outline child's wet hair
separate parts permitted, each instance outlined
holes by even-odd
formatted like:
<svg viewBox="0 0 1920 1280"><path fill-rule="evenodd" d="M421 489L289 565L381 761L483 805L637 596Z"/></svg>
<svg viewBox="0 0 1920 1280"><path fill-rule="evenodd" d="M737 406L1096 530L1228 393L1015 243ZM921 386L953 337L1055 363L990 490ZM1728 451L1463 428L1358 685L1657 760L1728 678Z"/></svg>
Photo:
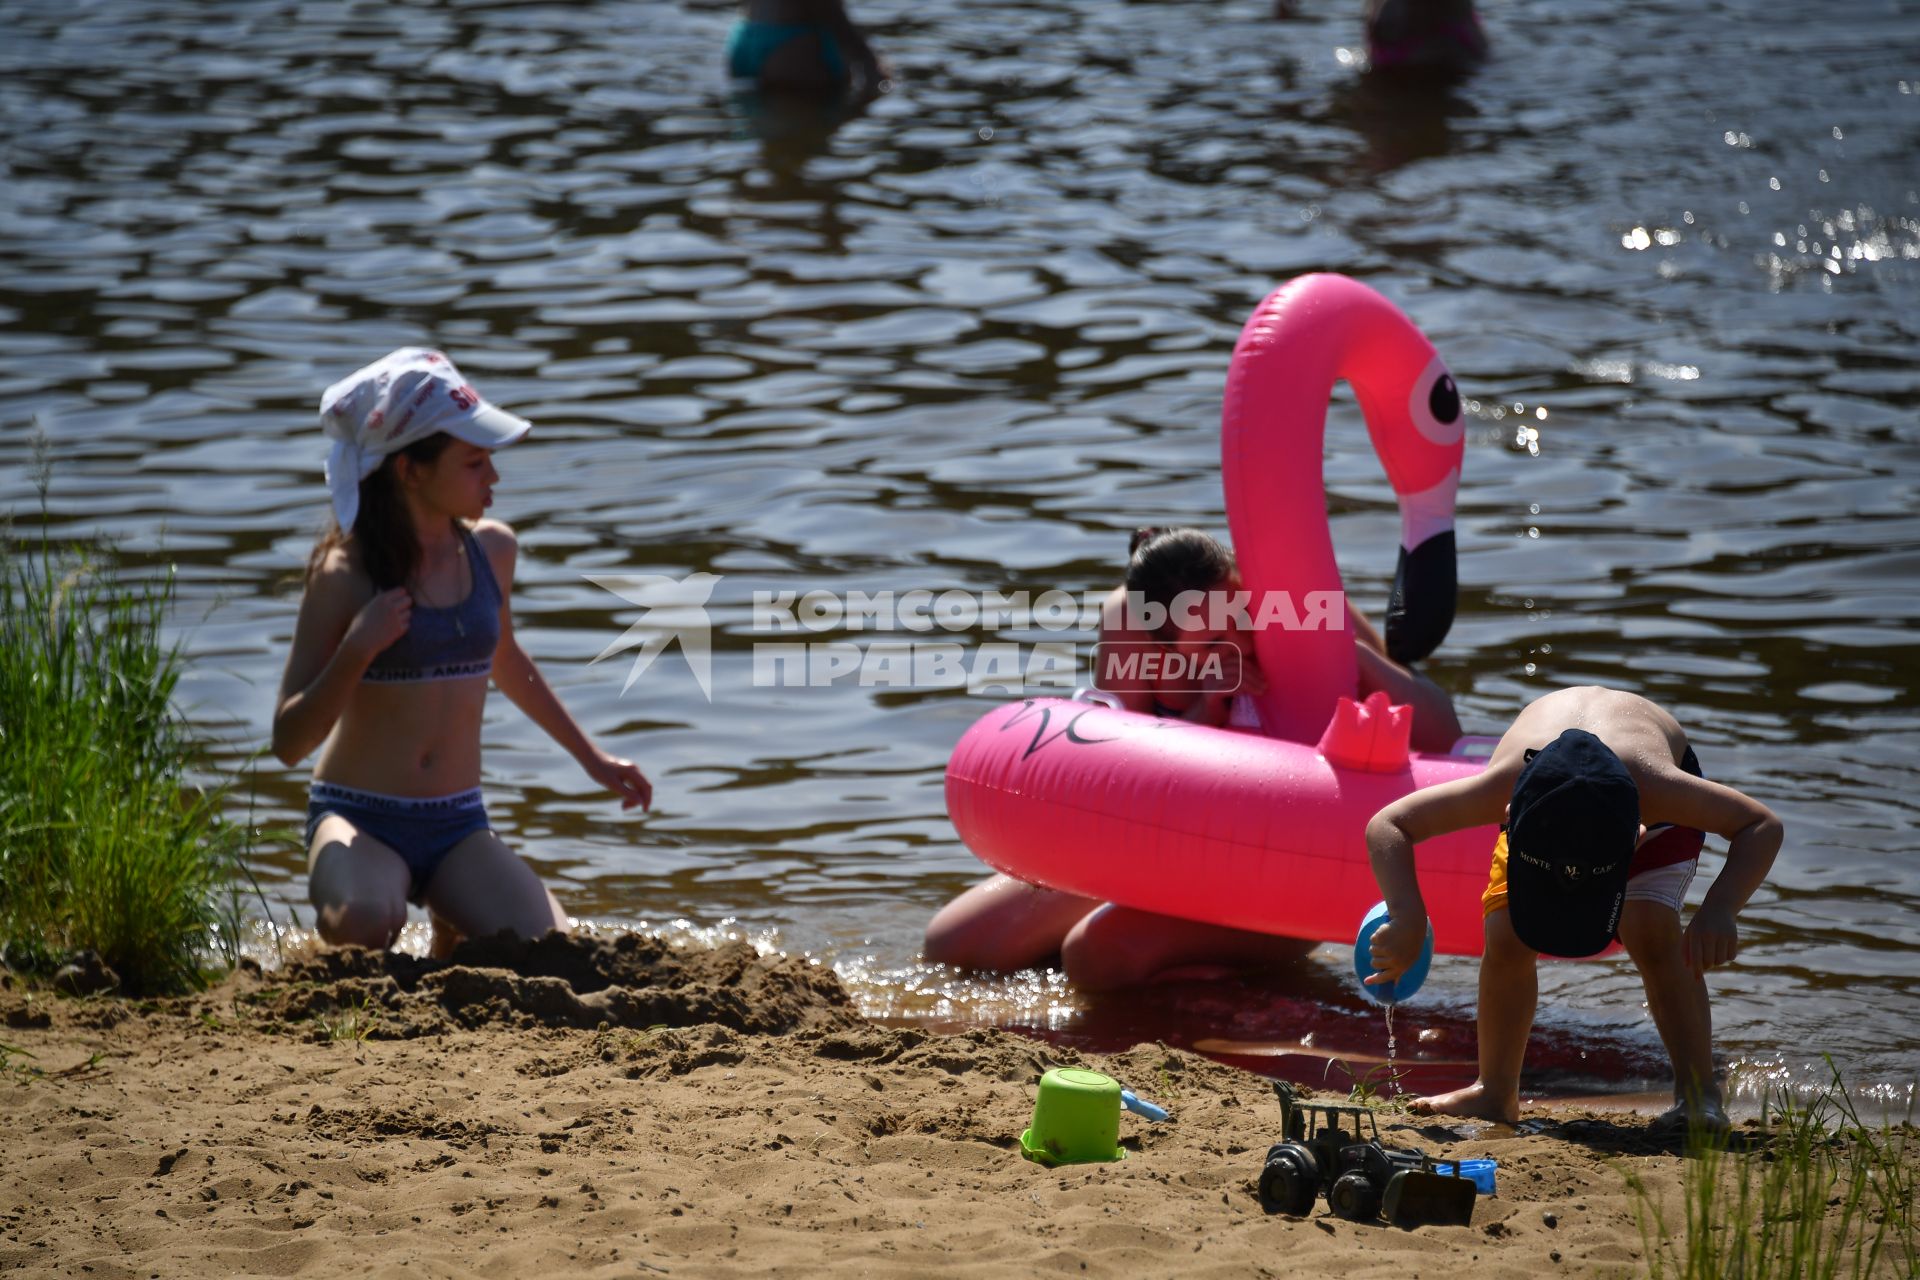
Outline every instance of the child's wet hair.
<svg viewBox="0 0 1920 1280"><path fill-rule="evenodd" d="M1147 527L1136 530L1129 541L1130 557L1125 579L1125 591L1168 608L1181 592L1213 590L1228 582L1237 570L1233 555L1225 546L1202 530L1188 527L1170 528ZM1164 638L1171 626L1160 629Z"/></svg>

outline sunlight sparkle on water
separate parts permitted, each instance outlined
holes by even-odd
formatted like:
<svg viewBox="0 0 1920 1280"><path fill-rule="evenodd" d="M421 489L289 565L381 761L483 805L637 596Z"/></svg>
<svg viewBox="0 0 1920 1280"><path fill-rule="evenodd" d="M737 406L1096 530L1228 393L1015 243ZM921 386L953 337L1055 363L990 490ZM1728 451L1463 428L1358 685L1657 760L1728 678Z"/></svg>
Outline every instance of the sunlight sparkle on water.
<svg viewBox="0 0 1920 1280"><path fill-rule="evenodd" d="M889 968L879 964L871 954L837 959L832 967L847 988L861 1015L876 1019L917 1018L995 1025L1013 1024L1058 1029L1070 1023L1082 1011L1076 994L1058 970L1025 970L1010 974L973 973L924 963Z"/></svg>

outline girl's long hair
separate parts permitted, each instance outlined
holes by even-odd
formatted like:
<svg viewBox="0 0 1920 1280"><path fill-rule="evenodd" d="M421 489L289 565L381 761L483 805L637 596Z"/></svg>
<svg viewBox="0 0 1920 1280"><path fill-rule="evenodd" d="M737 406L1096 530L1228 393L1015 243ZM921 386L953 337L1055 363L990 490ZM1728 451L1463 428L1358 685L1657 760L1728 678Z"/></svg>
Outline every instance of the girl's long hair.
<svg viewBox="0 0 1920 1280"><path fill-rule="evenodd" d="M346 546L370 578L376 591L385 591L408 583L418 568L421 552L397 475L396 458L404 456L415 465L431 465L452 442L453 437L444 431L421 439L384 458L377 469L359 482L359 510L351 533L342 531L332 516L310 555L306 572L309 580L334 548Z"/></svg>
<svg viewBox="0 0 1920 1280"><path fill-rule="evenodd" d="M1228 582L1237 570L1233 555L1225 546L1203 531L1193 528L1149 528L1138 529L1130 538L1130 556L1125 578L1126 591L1168 608L1182 591L1213 591ZM1159 630L1162 639L1170 638L1175 625L1170 621Z"/></svg>

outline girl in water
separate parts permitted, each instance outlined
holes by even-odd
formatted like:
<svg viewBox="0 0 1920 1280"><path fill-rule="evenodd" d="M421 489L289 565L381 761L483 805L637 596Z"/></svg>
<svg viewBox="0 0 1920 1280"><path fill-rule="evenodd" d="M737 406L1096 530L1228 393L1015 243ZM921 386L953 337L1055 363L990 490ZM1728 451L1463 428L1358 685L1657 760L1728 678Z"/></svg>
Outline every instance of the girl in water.
<svg viewBox="0 0 1920 1280"><path fill-rule="evenodd" d="M488 678L628 808L650 805L651 784L634 764L601 751L573 720L513 636L510 596L518 546L509 526L483 517L497 479L492 452L523 437L531 425L483 401L442 353L406 347L332 385L321 398L322 427L334 443L325 469L335 520L311 553L292 646L273 718L273 754L292 767L319 746L308 807L309 890L321 936L329 944L388 948L406 920L408 902L424 904L433 923L433 953L443 955L463 936L490 936L504 929L526 939L568 929L566 917L534 872L492 829L480 794L480 733Z"/></svg>
<svg viewBox="0 0 1920 1280"><path fill-rule="evenodd" d="M1126 710L1213 725L1258 728L1251 697L1265 691L1268 683L1254 656L1252 636L1209 616L1202 597L1199 609L1176 609L1184 593L1229 593L1242 590L1237 565L1229 549L1200 530L1145 528L1133 534L1125 582L1105 600L1094 684ZM1133 985L1169 971L1197 966L1231 969L1269 968L1304 956L1315 943L1180 919L1046 889L997 873L968 889L938 912L925 931L924 956L930 962L1001 971L1032 967L1058 953L1069 979L1087 990ZM1354 632L1360 697L1384 689L1394 703L1414 706L1415 750L1446 751L1460 737L1460 726L1449 696L1431 681L1386 657L1379 635L1349 603L1348 620ZM1119 655L1153 650L1181 661L1155 665L1154 675L1118 676ZM1128 608L1129 596L1159 607L1170 615L1157 630L1145 630Z"/></svg>
<svg viewBox="0 0 1920 1280"><path fill-rule="evenodd" d="M729 36L726 54L730 77L765 92L815 98L851 97L862 102L880 94L888 73L839 0L747 0Z"/></svg>

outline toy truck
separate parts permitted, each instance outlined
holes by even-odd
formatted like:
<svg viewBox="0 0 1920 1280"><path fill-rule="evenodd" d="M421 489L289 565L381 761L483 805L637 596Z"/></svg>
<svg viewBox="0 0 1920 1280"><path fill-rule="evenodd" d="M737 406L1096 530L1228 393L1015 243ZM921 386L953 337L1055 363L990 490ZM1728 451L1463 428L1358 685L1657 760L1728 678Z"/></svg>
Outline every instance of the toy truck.
<svg viewBox="0 0 1920 1280"><path fill-rule="evenodd" d="M1299 1099L1292 1085L1281 1080L1274 1085L1282 1111L1282 1141L1269 1148L1258 1185L1262 1201L1292 1215L1305 1215L1322 1194L1336 1215L1355 1221L1367 1221L1382 1213L1395 1225L1469 1224L1477 1192L1475 1184L1456 1170L1450 1175L1437 1172L1432 1159L1417 1150L1388 1148L1380 1140L1373 1110L1345 1103L1306 1103Z"/></svg>

